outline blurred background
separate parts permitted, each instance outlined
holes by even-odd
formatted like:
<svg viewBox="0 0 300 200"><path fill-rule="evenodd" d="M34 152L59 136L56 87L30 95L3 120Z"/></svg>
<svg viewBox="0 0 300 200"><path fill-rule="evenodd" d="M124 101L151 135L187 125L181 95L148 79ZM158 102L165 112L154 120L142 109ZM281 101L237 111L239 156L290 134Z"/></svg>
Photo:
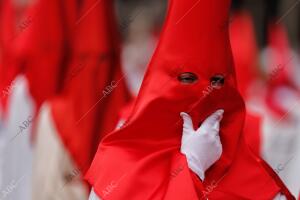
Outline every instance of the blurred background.
<svg viewBox="0 0 300 200"><path fill-rule="evenodd" d="M82 177L88 168L100 140L128 115L131 103L138 92L149 61L155 49L165 17L168 2L164 0L141 1L133 0L118 0L105 3L95 0L67 0L63 1L29 0L0 0L0 90L1 94L0 117L0 199L18 200L41 199L87 199L88 188ZM232 47L238 81L239 90L245 101L248 113L245 124L246 140L252 150L266 160L295 196L299 197L300 187L300 38L300 0L233 0L230 19L220 30L229 26Z"/></svg>

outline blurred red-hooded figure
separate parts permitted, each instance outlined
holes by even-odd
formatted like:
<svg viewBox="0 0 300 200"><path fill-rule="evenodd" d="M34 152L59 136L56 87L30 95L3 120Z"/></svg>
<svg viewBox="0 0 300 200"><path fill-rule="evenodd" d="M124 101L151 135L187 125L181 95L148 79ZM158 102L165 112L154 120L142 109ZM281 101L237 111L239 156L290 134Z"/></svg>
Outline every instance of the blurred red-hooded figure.
<svg viewBox="0 0 300 200"><path fill-rule="evenodd" d="M77 21L74 32L75 34L72 48L73 50L68 75L65 80L65 90L60 96L51 102L53 116L60 136L79 168L85 171L91 162L100 140L105 134L113 130L117 123L120 110L126 104L130 97L125 82L125 74L122 73L120 63L120 39L118 34L116 21L113 10L113 1L104 0L98 3L92 0L85 0L81 12L81 17ZM96 6L87 16L83 16L92 6Z"/></svg>
<svg viewBox="0 0 300 200"><path fill-rule="evenodd" d="M96 1L92 0L76 1L72 0L75 6L75 13L76 19L72 25L69 51L72 51L68 57L66 76L63 82L64 87L62 92L46 104L41 110L39 117L37 131L36 158L35 171L37 172L35 180L36 192L34 199L45 199L50 198L49 194L57 193L58 196L63 199L86 199L85 195L81 195L83 190L87 192L87 188L81 177L89 167L101 139L116 127L118 120L118 115L122 107L126 104L130 97L129 93L125 84L125 76L122 72L120 64L120 39L118 34L116 20L114 14L114 1L108 0ZM48 173L47 176L38 172L49 169L54 173ZM63 186L64 190L60 190Z"/></svg>
<svg viewBox="0 0 300 200"><path fill-rule="evenodd" d="M252 19L250 15L247 11L240 10L235 12L234 12L229 23L230 31L230 38L233 54L234 61L236 70L238 87L241 94L246 100L248 96L248 91L250 86L258 77L258 50Z"/></svg>
<svg viewBox="0 0 300 200"><path fill-rule="evenodd" d="M278 102L278 98L275 96L278 88L282 87L286 87L293 91L297 94L298 98L300 98L299 89L291 79L290 75L293 70L293 59L297 59L293 55L291 50L286 31L283 25L278 24L274 23L270 23L268 27L267 38L269 52L269 60L266 64L267 69L266 70L268 74L267 81L267 91L266 102L268 107L270 111L272 111L275 116L279 118L286 114L289 111L283 107Z"/></svg>
<svg viewBox="0 0 300 200"><path fill-rule="evenodd" d="M261 146L263 157L277 172L290 190L295 196L298 196L300 185L299 179L300 173L299 174L300 161L299 156L300 150L299 146L300 140L298 139L300 127L299 125L300 117L300 98L299 89L294 79L297 72L297 57L290 46L286 30L283 24L273 21L269 22L266 34L266 39L267 45L263 52L263 63L267 74L266 79L266 93L264 98L265 108L263 111L262 115L264 115L263 132ZM288 168L282 170L280 163L287 163Z"/></svg>
<svg viewBox="0 0 300 200"><path fill-rule="evenodd" d="M68 53L67 44L70 37L70 24L75 20L72 11L75 5L70 1L51 1L51 2L40 0L32 2L28 0L28 5L19 8L10 0L4 0L3 11L4 9L2 20L5 27L1 33L1 38L3 49L3 59L0 65L1 74L0 77L0 87L2 95L1 102L3 109L4 116L6 115L9 103L6 102L15 87L19 87L15 83L16 76L20 76L24 77L29 86L30 98L33 98L35 105L35 111L37 111L43 102L57 94L62 88L62 82L66 69L66 64Z"/></svg>
<svg viewBox="0 0 300 200"><path fill-rule="evenodd" d="M30 5L31 1L26 1L26 4L17 1L5 0L3 6L4 11L1 13L3 21L3 32L1 32L1 36L3 47L3 59L0 65L1 93L1 104L3 105L4 125L4 134L2 136L7 153L0 158L4 160L4 166L0 166L5 170L0 174L5 174L1 180L4 185L9 183L17 177L23 176L32 170L32 144L30 138L35 110L42 102L51 97L57 92L58 77L60 76L60 65L63 58L64 52L62 47L64 34L62 29L65 18L62 15L61 9L62 2L58 4L54 1L49 2L43 1L35 1ZM10 198L15 199L31 199L31 177L29 174L23 181L25 187L13 193Z"/></svg>
<svg viewBox="0 0 300 200"><path fill-rule="evenodd" d="M250 91L251 87L255 81L259 78L258 67L258 49L256 40L255 35L254 27L251 16L248 12L240 8L234 9L229 21L230 33L230 38L236 72L238 87L240 93L243 98L246 102L252 97ZM247 142L256 155L260 156L261 134L261 117L257 114L253 113L250 108L246 106L247 111L244 128L245 138ZM243 1L237 1L239 5Z"/></svg>
<svg viewBox="0 0 300 200"><path fill-rule="evenodd" d="M250 151L244 141L243 129L245 110L243 101L237 90L228 31L228 20L230 1L207 0L197 1L189 0L185 1L177 0L171 0L165 26L156 51L150 64L131 115L128 120L122 128L107 135L101 143L87 176L99 198L112 200L127 199L137 200L142 199L197 199L205 197L212 199L272 199L279 192L284 192L289 199L293 199L280 180L276 180L276 174L270 175L264 166L263 162ZM225 109L224 116L221 125L220 135L223 148L223 153L220 159L207 171L205 180L201 182L188 168L185 156L180 153L182 130L182 123L179 116L179 112L189 112L193 119L194 124L199 124L209 115L218 109ZM186 78L186 74L192 74L194 78ZM178 172L176 176L172 176L174 170Z"/></svg>
<svg viewBox="0 0 300 200"><path fill-rule="evenodd" d="M56 95L61 91L63 86L62 81L64 77L66 69L66 64L69 53L68 44L71 37L71 32L75 19L74 13L76 8L75 1L71 0L63 1L53 1L37 0L30 8L26 16L30 20L17 37L18 43L20 44L18 49L16 49L15 56L19 68L21 68L21 72L25 74L29 82L30 92L34 99L38 110L41 105L44 101L54 97Z"/></svg>

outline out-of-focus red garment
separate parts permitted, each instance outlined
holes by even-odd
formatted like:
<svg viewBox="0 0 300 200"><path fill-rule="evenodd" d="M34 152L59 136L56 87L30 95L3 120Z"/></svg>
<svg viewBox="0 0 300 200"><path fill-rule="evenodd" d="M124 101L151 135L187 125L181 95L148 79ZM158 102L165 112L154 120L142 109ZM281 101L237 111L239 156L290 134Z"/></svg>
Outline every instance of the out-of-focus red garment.
<svg viewBox="0 0 300 200"><path fill-rule="evenodd" d="M274 174L270 175L263 162L250 151L244 140L243 129L245 110L243 101L237 90L229 38L228 20L230 1L208 0L195 1L191 0L171 0L166 22L157 48L148 69L131 115L124 127L107 135L101 143L91 166L87 174L87 178L101 199L113 200L126 199L137 200L144 199L159 200L164 199L168 200L197 199L204 197L211 199L272 199L279 192L283 191L289 199L293 199L280 180L275 179ZM224 109L225 111L221 126L220 136L223 147L223 153L220 159L207 171L205 181L201 182L188 168L185 156L180 153L182 130L182 123L179 112L189 112L196 126L217 109ZM198 76L198 81L193 84L183 84L177 77L188 71ZM225 77L224 85L219 88L223 81L221 76Z"/></svg>
<svg viewBox="0 0 300 200"><path fill-rule="evenodd" d="M29 83L30 92L36 103L37 109L46 100L51 98L61 90L62 86L62 80L64 75L68 53L67 41L71 36L70 24L74 24L76 7L74 0L61 1L57 0L50 1L44 0L38 0L28 7L21 18L16 22L15 12L13 8L11 0L5 0L7 3L3 19L8 22L4 24L7 30L3 32L4 50L5 58L1 65L1 90L11 86L12 82L16 76L21 73L26 75Z"/></svg>
<svg viewBox="0 0 300 200"><path fill-rule="evenodd" d="M117 30L117 26L113 10L113 1L109 0L96 1L92 0L85 0L74 28L74 36L72 44L72 54L68 72L64 83L65 87L63 93L51 102L52 112L59 134L64 144L74 160L78 168L84 173L89 166L96 151L100 140L107 133L114 129L118 120L118 115L121 109L127 102L130 96L125 83L125 74L121 73L120 58L119 36Z"/></svg>
<svg viewBox="0 0 300 200"><path fill-rule="evenodd" d="M75 17L76 5L74 0L61 1L57 0L50 1L44 0L38 0L31 8L28 12L27 16L30 17L32 22L18 35L17 39L20 44L16 52L17 63L22 69L28 79L31 93L38 107L46 100L57 94L62 89L62 81L66 68L69 51L68 46L68 41L71 36L71 25L74 25Z"/></svg>
<svg viewBox="0 0 300 200"><path fill-rule="evenodd" d="M246 100L247 94L248 89L252 82L258 78L258 71L257 67L258 61L258 49L252 19L249 13L245 11L238 11L234 13L229 22L230 30L230 38L235 66L237 78L238 87L241 94Z"/></svg>
<svg viewBox="0 0 300 200"><path fill-rule="evenodd" d="M294 84L290 79L288 73L291 69L294 57L292 57L291 50L286 31L284 27L280 24L270 23L268 31L268 47L271 51L268 58L271 62L268 63L267 70L268 72L266 102L268 107L276 116L280 118L284 115L290 111L286 110L279 105L278 104L274 95L279 87L284 86L296 91L297 91L297 87Z"/></svg>
<svg viewBox="0 0 300 200"><path fill-rule="evenodd" d="M258 62L258 49L256 40L255 35L254 26L250 14L246 11L241 10L236 12L231 16L231 20L229 21L230 33L230 38L236 72L237 82L239 91L246 102L249 98L248 91L252 83L259 78L257 62ZM260 117L255 115L251 112L247 111L244 130L245 138L248 144L256 155L260 156L261 125L261 121Z"/></svg>

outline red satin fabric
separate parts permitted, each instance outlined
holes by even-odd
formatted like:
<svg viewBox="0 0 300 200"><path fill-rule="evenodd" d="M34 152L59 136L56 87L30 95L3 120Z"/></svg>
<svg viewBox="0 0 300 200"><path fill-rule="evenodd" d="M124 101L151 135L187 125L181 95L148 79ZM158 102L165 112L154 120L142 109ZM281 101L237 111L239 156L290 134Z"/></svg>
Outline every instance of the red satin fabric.
<svg viewBox="0 0 300 200"><path fill-rule="evenodd" d="M74 38L72 39L70 61L66 77L64 81L65 88L61 95L51 101L52 114L60 136L64 144L70 153L78 168L84 173L88 168L97 149L99 142L104 135L114 129L118 120L118 114L123 106L126 104L130 97L129 93L125 84L125 74L121 73L120 60L119 37L113 10L113 1L107 0L98 1L90 0L82 1L81 8L79 6L77 19L74 25Z"/></svg>
<svg viewBox="0 0 300 200"><path fill-rule="evenodd" d="M246 114L244 130L245 138L246 142L255 155L260 157L261 155L261 147L262 143L261 139L262 133L262 118L259 116L248 112L247 116Z"/></svg>
<svg viewBox="0 0 300 200"><path fill-rule="evenodd" d="M204 195L210 199L272 199L281 190L280 186L262 166L259 159L249 149L245 143L243 132L245 110L243 101L237 90L230 46L228 28L228 17L230 1L208 0L171 0L168 14L165 25L159 44L150 64L131 115L124 127L107 135L101 143L86 178L93 186L97 194L103 199L115 200L124 199L138 200L143 199L159 200L163 199L182 200L202 199ZM220 135L223 148L223 153L221 157L206 173L205 181L201 182L188 168L185 157L180 153L182 130L182 122L179 115L181 111L189 112L193 119L194 125L197 126L214 111L221 108L226 110L221 125ZM192 85L186 85L179 82L177 76L183 72L192 72L200 77L198 82ZM225 83L222 88L207 92L210 87L210 78L217 74L225 75ZM209 186L210 191L206 192ZM211 185L215 185L212 190Z"/></svg>

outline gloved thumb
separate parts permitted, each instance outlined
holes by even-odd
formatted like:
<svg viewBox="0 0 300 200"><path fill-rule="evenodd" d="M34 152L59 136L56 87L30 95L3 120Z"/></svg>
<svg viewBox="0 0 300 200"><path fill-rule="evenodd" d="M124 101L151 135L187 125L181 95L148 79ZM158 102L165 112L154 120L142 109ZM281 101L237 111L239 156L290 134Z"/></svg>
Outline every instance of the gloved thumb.
<svg viewBox="0 0 300 200"><path fill-rule="evenodd" d="M212 114L207 118L205 120L202 124L197 131L197 132L201 130L209 130L213 129L217 131L219 131L220 127L220 122L222 119L224 111L223 109L220 109L218 110Z"/></svg>
<svg viewBox="0 0 300 200"><path fill-rule="evenodd" d="M183 134L188 134L193 131L194 131L192 119L191 119L190 115L184 112L181 112L180 115L182 117L183 121Z"/></svg>

